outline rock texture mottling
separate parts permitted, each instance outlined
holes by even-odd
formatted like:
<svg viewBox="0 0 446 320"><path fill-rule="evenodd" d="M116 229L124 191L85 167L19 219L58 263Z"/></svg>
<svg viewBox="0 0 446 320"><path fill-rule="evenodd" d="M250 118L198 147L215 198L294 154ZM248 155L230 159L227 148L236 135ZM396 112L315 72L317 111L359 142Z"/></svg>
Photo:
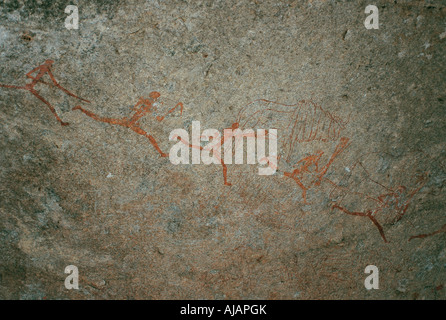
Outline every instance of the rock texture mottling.
<svg viewBox="0 0 446 320"><path fill-rule="evenodd" d="M52 71L60 85L92 103L84 103L52 86L38 84L36 88L70 126L61 126L44 103L27 91L0 87L0 299L446 299L446 232L408 240L413 236L433 233L445 226L446 143L445 69L446 7L443 1L378 1L380 29L368 31L364 26L366 1L71 1L5 0L0 5L0 83L21 86L30 81L24 75L48 59L54 60ZM165 104L184 103L183 114L175 112L160 123L150 114L140 120L140 126L154 136L165 153L174 144L168 140L170 131L179 127L190 131L192 121L200 121L202 128L230 128L242 108L259 98L290 105L311 100L346 123L342 133L351 143L333 162L321 183L308 190L305 204L298 183L282 175L285 169L270 177L256 175L257 165L228 165L228 179L233 186L224 186L221 165L172 165L167 158L161 158L146 138L124 127L96 121L73 108L78 105L104 117L117 118L127 117L140 97L147 97L151 91L159 91ZM322 150L325 164L339 142L299 143L293 156L298 160ZM375 214L389 243L385 243L377 227L369 217L347 214L332 206L336 204L353 212L367 212L382 203L387 207ZM376 265L380 272L380 290L364 289L365 266ZM79 30L67 30L64 26L66 4L79 6ZM79 290L66 290L64 269L68 264L79 267ZM400 220L396 207L408 203ZM380 197L392 192L401 198Z"/></svg>

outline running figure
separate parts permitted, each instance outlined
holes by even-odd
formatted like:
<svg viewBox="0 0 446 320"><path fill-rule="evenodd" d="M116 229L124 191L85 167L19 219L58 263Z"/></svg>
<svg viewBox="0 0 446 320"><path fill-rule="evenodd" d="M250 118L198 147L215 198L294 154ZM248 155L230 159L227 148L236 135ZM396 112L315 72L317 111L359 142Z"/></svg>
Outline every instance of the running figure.
<svg viewBox="0 0 446 320"><path fill-rule="evenodd" d="M32 79L32 81L24 86L18 86L12 85L0 84L0 88L1 87L26 90L30 92L40 100L46 104L59 122L63 127L70 124L61 120L53 106L46 100L40 95L38 91L33 88L39 83L42 83L47 85L51 85L51 83L46 82L41 79L45 74L48 74L53 84L67 94L80 100L89 103L91 102L75 95L66 89L61 86L56 80L54 76L51 71L51 67L54 62L53 60L46 60L43 64L37 67L26 74L27 78ZM36 77L31 75L37 72Z"/></svg>
<svg viewBox="0 0 446 320"><path fill-rule="evenodd" d="M284 176L288 177L294 180L297 184L302 190L302 197L304 201L304 204L309 204L306 197L307 195L307 191L314 186L318 186L320 185L330 166L334 161L337 156L342 152L350 145L348 138L342 137L339 144L337 145L335 150L331 156L328 162L321 168L319 162L324 152L320 151L301 160L296 163L295 167L299 166L291 172L283 172Z"/></svg>
<svg viewBox="0 0 446 320"><path fill-rule="evenodd" d="M168 154L164 153L159 147L154 137L146 132L147 131L142 130L138 121L140 119L148 113L156 111L156 102L160 96L159 92L154 91L149 94L149 98L145 99L141 97L133 108L135 112L131 117L125 117L120 119L108 118L101 117L79 106L74 107L73 110L79 110L83 112L83 113L97 121L108 123L114 125L119 125L130 129L139 134L148 138L154 148L157 150L161 157L168 157ZM181 115L183 111L183 105L180 101L176 106L171 109L163 116L157 116L156 119L158 121L162 121L166 116L174 111L179 106Z"/></svg>

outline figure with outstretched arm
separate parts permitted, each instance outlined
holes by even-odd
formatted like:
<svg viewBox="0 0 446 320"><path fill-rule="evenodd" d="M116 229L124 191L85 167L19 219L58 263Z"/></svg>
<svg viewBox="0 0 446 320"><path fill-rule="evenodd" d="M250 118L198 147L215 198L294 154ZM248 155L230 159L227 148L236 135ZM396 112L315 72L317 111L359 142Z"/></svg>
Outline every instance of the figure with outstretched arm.
<svg viewBox="0 0 446 320"><path fill-rule="evenodd" d="M156 107L155 104L160 96L159 92L154 91L149 94L149 98L145 99L141 97L133 108L134 114L129 117L119 118L107 118L99 116L90 111L85 109L80 106L73 107L73 110L79 110L96 121L108 123L114 125L119 125L128 128L137 133L149 139L150 142L160 155L162 157L168 157L168 154L164 153L160 148L155 138L142 129L138 121L140 119L147 114L156 111ZM161 117L156 117L157 121L162 121L166 116L174 111L177 107L181 107L180 108L181 115L183 110L183 104L180 102L173 108L168 111L167 114Z"/></svg>
<svg viewBox="0 0 446 320"><path fill-rule="evenodd" d="M26 90L30 92L40 100L47 105L50 110L62 126L68 125L69 123L62 121L54 108L47 100L43 98L35 88L38 83L49 85L53 85L60 89L65 93L73 97L85 102L89 103L90 101L77 96L72 93L60 85L56 80L54 76L51 71L51 67L54 62L53 60L46 60L43 64L35 68L26 74L27 78L31 79L31 82L23 86L10 85L4 84L0 84L0 87ZM42 78L47 73L53 84L43 81ZM33 76L36 72L37 76Z"/></svg>

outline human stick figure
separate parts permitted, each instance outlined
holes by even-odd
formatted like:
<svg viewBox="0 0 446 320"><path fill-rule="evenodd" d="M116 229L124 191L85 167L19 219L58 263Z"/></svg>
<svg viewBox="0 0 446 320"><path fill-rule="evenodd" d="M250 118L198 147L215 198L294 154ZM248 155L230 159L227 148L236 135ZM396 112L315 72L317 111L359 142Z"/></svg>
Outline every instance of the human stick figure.
<svg viewBox="0 0 446 320"><path fill-rule="evenodd" d="M348 138L342 137L339 143L328 161L324 166L320 167L320 160L324 152L320 151L314 154L304 158L298 161L295 166L299 166L291 172L283 172L284 176L288 177L294 180L301 189L302 191L302 197L304 201L304 204L309 204L307 201L307 191L314 186L319 186L324 178L330 166L334 161L337 156L347 148L350 144ZM303 181L305 176L310 176L309 181L305 182Z"/></svg>
<svg viewBox="0 0 446 320"><path fill-rule="evenodd" d="M149 98L145 99L141 97L133 108L135 113L129 117L124 117L119 119L113 118L109 118L101 117L88 110L85 109L80 106L73 107L73 110L79 110L96 121L108 123L114 125L119 125L128 128L137 133L149 139L150 142L160 155L162 157L168 157L168 154L164 153L160 148L155 138L142 129L138 121L140 119L148 113L153 113L156 109L155 104L160 96L159 92L154 91L149 94ZM176 106L170 109L165 115L156 117L156 120L160 122L169 114L175 111L179 106L181 115L183 111L183 105L180 101Z"/></svg>
<svg viewBox="0 0 446 320"><path fill-rule="evenodd" d="M224 183L225 186L231 186L232 184L228 181L227 176L227 167L222 157L220 152L216 152L216 150L220 150L223 145L224 145L226 137L224 135L218 140L219 142L215 147L213 150L214 154L213 155L222 166L222 170ZM205 148L200 145L194 145L190 142L184 139L179 136L173 136L173 139L176 139L192 149L205 150ZM238 129L238 123L233 123L230 129L234 130Z"/></svg>
<svg viewBox="0 0 446 320"><path fill-rule="evenodd" d="M16 89L21 89L26 90L30 92L49 107L50 110L62 126L70 125L69 123L62 121L53 106L45 99L40 95L38 91L34 88L38 83L42 83L48 85L52 85L41 78L46 74L48 74L54 86L60 89L67 94L80 100L85 102L90 103L90 101L77 96L72 93L60 85L55 78L51 71L51 67L54 62L53 60L46 60L43 64L35 68L26 74L27 78L32 79L32 81L24 86L9 85L5 84L0 84L0 88L1 87ZM36 77L31 75L37 72Z"/></svg>

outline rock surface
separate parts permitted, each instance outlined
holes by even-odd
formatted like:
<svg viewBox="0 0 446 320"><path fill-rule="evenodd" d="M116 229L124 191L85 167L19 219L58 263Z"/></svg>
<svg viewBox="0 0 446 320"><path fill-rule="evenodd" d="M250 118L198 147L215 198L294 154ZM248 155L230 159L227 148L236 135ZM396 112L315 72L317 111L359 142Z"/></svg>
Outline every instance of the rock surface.
<svg viewBox="0 0 446 320"><path fill-rule="evenodd" d="M61 126L46 105L28 90L0 87L0 299L442 299L446 297L445 185L446 181L445 30L446 7L443 1L379 1L379 30L369 30L364 27L366 1L104 1L72 1L79 9L79 30L65 29L66 1L5 0L0 6L0 84L23 86L31 81L24 75L49 59L55 60L51 70L58 83L72 93L92 102L81 101L52 85L37 83L35 88L69 126ZM338 140L297 142L287 162L281 157L278 172L272 176L258 176L257 165L228 165L228 180L233 186L224 186L221 165L173 165L168 158L162 158L147 138L125 127L97 121L72 107L79 106L106 118L127 118L140 97L147 98L153 90L161 93L158 115L182 101L183 113L175 111L159 122L150 111L138 124L153 136L166 154L173 144L168 135L175 128L190 130L192 121L200 121L202 128L229 129L243 109L259 98L295 107L303 100L321 107L318 115L305 111L314 123L322 113L340 125ZM281 130L295 118L272 111L261 116L267 130L279 126L279 154L298 134ZM66 290L64 268L70 264L79 267L79 290ZM378 290L365 290L366 265L378 266L380 278ZM266 105L256 102L255 111L244 118L253 120ZM350 144L327 165L343 139ZM301 164L308 164L300 173L290 177Z"/></svg>

